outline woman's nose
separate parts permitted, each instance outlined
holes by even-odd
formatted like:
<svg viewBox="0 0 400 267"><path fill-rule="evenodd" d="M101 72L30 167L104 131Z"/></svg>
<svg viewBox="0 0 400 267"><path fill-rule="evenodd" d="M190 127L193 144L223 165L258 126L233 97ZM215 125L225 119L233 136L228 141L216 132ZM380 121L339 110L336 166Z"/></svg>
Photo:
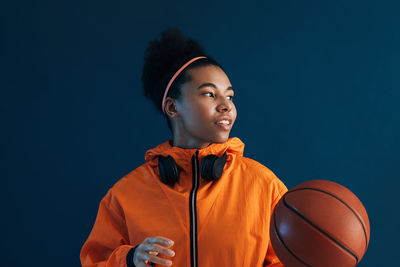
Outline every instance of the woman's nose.
<svg viewBox="0 0 400 267"><path fill-rule="evenodd" d="M219 104L217 107L217 110L220 112L226 112L231 110L232 108L232 103L229 101L225 99L223 99Z"/></svg>

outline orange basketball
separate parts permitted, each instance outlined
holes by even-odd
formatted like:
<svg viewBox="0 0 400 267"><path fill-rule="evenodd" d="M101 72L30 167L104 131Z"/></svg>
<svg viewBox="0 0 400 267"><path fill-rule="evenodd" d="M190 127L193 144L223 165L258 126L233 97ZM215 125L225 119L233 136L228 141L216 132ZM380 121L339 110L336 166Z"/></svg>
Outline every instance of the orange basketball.
<svg viewBox="0 0 400 267"><path fill-rule="evenodd" d="M270 233L272 245L278 257L285 266L290 267L307 266L320 267L341 267L354 266L360 262L367 249L370 237L370 226L367 213L361 202L351 191L339 184L325 180L311 180L296 186L287 192L276 205L271 218Z"/></svg>

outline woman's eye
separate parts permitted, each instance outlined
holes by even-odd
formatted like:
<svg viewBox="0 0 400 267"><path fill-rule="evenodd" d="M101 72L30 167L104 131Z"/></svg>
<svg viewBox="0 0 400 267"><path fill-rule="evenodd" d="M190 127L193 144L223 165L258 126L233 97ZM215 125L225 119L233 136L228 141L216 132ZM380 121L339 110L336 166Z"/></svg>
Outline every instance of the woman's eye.
<svg viewBox="0 0 400 267"><path fill-rule="evenodd" d="M211 92L206 92L208 93L204 93L204 95L208 95L209 96L214 97L214 94ZM229 100L233 100L234 96L232 95L228 96L227 96Z"/></svg>

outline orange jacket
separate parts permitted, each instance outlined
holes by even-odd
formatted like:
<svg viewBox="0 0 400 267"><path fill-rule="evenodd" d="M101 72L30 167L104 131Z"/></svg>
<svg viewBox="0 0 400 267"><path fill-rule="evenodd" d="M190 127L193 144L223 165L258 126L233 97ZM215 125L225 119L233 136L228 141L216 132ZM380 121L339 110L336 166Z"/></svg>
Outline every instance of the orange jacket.
<svg viewBox="0 0 400 267"><path fill-rule="evenodd" d="M167 141L154 148L147 151L145 155L145 163L122 178L110 189L101 201L95 223L91 232L81 251L80 259L83 267L100 266L127 266L127 255L130 250L141 243L146 237L163 236L173 240L175 244L169 248L176 252L173 258L158 253L158 257L172 260L173 266L184 267L193 267L192 261L196 261L198 267L228 266L233 267L274 266L283 266L276 256L270 244L269 227L272 209L287 189L283 183L268 168L253 160L243 156L244 144L239 138L234 137L221 144L212 144L202 149L185 149L173 146ZM213 154L221 156L227 151L227 160L220 180L208 182L201 178L194 178L192 171L192 158L197 150L198 166L206 155ZM158 168L158 155L171 155L181 169L179 182L172 187L160 182ZM191 193L195 197L196 204L195 214L190 214L189 202ZM199 179L197 190L192 190L194 179Z"/></svg>

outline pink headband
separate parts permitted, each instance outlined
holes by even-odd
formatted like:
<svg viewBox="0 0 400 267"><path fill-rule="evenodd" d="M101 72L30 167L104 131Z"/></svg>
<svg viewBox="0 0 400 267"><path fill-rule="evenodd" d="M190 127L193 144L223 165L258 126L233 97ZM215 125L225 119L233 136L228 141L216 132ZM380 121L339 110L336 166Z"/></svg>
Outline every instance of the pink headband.
<svg viewBox="0 0 400 267"><path fill-rule="evenodd" d="M169 82L166 88L162 101L162 110L165 115L165 109L164 111L165 104L165 100L169 90L172 84L176 78L188 65L197 60L203 58L207 58L203 56L201 56L192 59L183 65L173 76Z"/></svg>

